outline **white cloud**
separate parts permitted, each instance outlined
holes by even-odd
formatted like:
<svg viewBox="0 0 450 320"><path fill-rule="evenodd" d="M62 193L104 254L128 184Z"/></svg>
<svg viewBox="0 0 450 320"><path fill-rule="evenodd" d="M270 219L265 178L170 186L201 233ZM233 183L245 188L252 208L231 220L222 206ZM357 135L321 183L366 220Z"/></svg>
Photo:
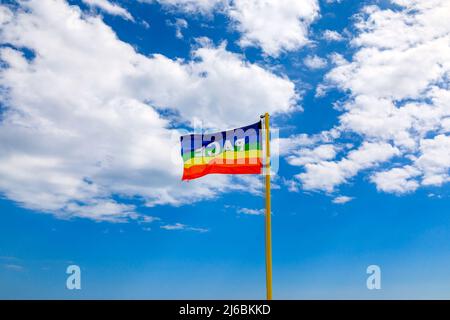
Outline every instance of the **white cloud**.
<svg viewBox="0 0 450 320"><path fill-rule="evenodd" d="M142 20L140 23L140 25L142 25L145 29L149 29L150 28L150 24L146 21Z"/></svg>
<svg viewBox="0 0 450 320"><path fill-rule="evenodd" d="M252 215L264 215L265 213L265 209L258 209L244 208L240 208L236 211L241 214Z"/></svg>
<svg viewBox="0 0 450 320"><path fill-rule="evenodd" d="M336 154L336 147L331 144L324 144L319 146L312 149L308 148L303 148L293 152L290 156L287 157L287 160L290 165L297 166L301 166L305 165L309 163L316 163L323 160L330 160L335 158Z"/></svg>
<svg viewBox="0 0 450 320"><path fill-rule="evenodd" d="M235 0L229 12L230 17L236 22L236 29L242 33L240 44L243 46L259 46L267 54L273 56L277 56L283 51L290 51L295 50L308 43L307 35L309 26L318 16L319 6L316 0L307 0L303 1L289 0L268 0L264 1L254 0Z"/></svg>
<svg viewBox="0 0 450 320"><path fill-rule="evenodd" d="M179 223L177 223L170 225L164 225L159 227L162 229L166 229L164 230L172 231L181 230L198 232L203 233L208 232L209 230L205 228L201 228L191 227L187 225Z"/></svg>
<svg viewBox="0 0 450 320"><path fill-rule="evenodd" d="M275 140L272 140L272 144L276 144L279 151L279 155L283 156L289 154L295 150L299 147L307 146L311 146L314 142L314 139L309 136L306 134L301 134L293 136L286 138L279 138Z"/></svg>
<svg viewBox="0 0 450 320"><path fill-rule="evenodd" d="M332 30L325 30L322 35L325 40L330 41L341 41L344 39L342 35L336 31Z"/></svg>
<svg viewBox="0 0 450 320"><path fill-rule="evenodd" d="M0 26L8 22L9 21L13 18L13 16L12 12L5 7L0 7Z"/></svg>
<svg viewBox="0 0 450 320"><path fill-rule="evenodd" d="M134 21L133 17L132 16L127 10L120 6L107 0L81 0L85 3L92 7L97 7L106 12L112 15L115 15L123 17L125 19L129 20Z"/></svg>
<svg viewBox="0 0 450 320"><path fill-rule="evenodd" d="M339 66L347 63L347 62L344 57L341 54L334 52L330 54L329 57L330 60L334 65Z"/></svg>
<svg viewBox="0 0 450 320"><path fill-rule="evenodd" d="M305 172L296 176L301 182L304 189L309 190L324 190L328 192L333 192L336 186L346 182L360 171L366 169L372 168L383 162L387 161L399 153L398 149L387 143L376 143L364 142L358 149L350 151L346 157L338 161L320 161L313 163L304 164Z"/></svg>
<svg viewBox="0 0 450 320"><path fill-rule="evenodd" d="M150 223L157 221L160 221L161 219L157 217L149 216L142 216L139 222L143 224Z"/></svg>
<svg viewBox="0 0 450 320"><path fill-rule="evenodd" d="M106 25L99 16L82 15L80 9L61 1L34 0L23 2L17 12L12 12L5 6L0 6L1 18L0 40L17 48L27 48L34 52L34 58L28 61L19 50L8 47L1 48L0 99L5 108L0 125L0 193L25 207L55 214L60 217L82 216L98 220L121 221L128 219L144 219L136 215L134 206L121 203L120 198L138 198L148 206L164 204L176 205L214 197L220 193L233 190L256 192L250 178L222 176L207 177L187 183L180 181L182 167L179 161L179 131L170 128L172 124L157 112L154 107L169 108L179 113L182 121L190 122L201 117L207 127L229 127L238 126L256 121L255 116L267 110L274 113L292 110L296 96L293 83L286 79L278 77L258 66L242 61L242 57L226 51L225 47L201 47L193 52L196 61L173 60L158 54L148 57L137 53L132 46L119 40L111 28Z"/></svg>
<svg viewBox="0 0 450 320"><path fill-rule="evenodd" d="M335 55L332 59L335 66L326 76L325 81L316 92L317 97L323 96L330 87L335 87L348 93L349 99L340 102L338 110L342 112L338 119L339 123L332 130L340 131L340 136L359 136L364 142L380 146L392 145L391 156L375 163L388 162L395 154L397 164L386 163L383 167L370 166L371 179L380 191L398 193L411 192L422 186L440 186L449 181L449 140L450 92L448 84L450 76L450 26L447 22L450 9L450 2L442 0L420 1L406 1L396 0L397 9L383 9L377 6L366 6L356 18L357 35L350 41L356 52L350 61ZM363 166L358 170L343 169L343 160L336 162L328 162L308 163L304 165L304 172L296 176L304 183L303 187L328 191L334 190L339 184L347 182L348 178L367 166Z"/></svg>
<svg viewBox="0 0 450 320"><path fill-rule="evenodd" d="M212 14L212 11L222 9L228 5L229 0L137 0L141 2L148 3L157 2L166 7L170 9L174 8L177 10L181 10L185 12L191 13Z"/></svg>
<svg viewBox="0 0 450 320"><path fill-rule="evenodd" d="M388 171L378 172L374 174L371 178L373 182L377 185L377 189L385 192L396 193L405 193L415 191L419 186L418 182L412 179L420 174L420 171L411 166L406 166L401 168L393 168Z"/></svg>
<svg viewBox="0 0 450 320"><path fill-rule="evenodd" d="M177 224L169 225L165 225L159 227L166 230L182 230L186 228L186 225L179 223L175 223Z"/></svg>
<svg viewBox="0 0 450 320"><path fill-rule="evenodd" d="M340 196L336 197L331 201L335 204L344 204L349 202L353 200L354 199L353 197L345 196Z"/></svg>
<svg viewBox="0 0 450 320"><path fill-rule="evenodd" d="M278 77L259 66L244 62L241 56L226 51L224 45L218 48L204 47L196 50L192 55L201 62L190 63L187 67L178 71L185 81L178 81L180 85L179 89L171 91L169 96L167 89L157 95L161 100L155 100L157 105L170 106L176 106L185 119L207 120L207 124L217 127L227 125L231 127L239 126L243 123L255 121L255 115L262 114L266 111L274 114L278 112L288 112L295 109L295 102L297 98L294 83L286 79Z"/></svg>
<svg viewBox="0 0 450 320"><path fill-rule="evenodd" d="M450 181L449 171L450 167L450 136L441 134L441 135L436 136L432 139L422 139L420 143L420 155L414 162L415 166L423 173L422 182L423 185L432 185L439 186L449 181Z"/></svg>
<svg viewBox="0 0 450 320"><path fill-rule="evenodd" d="M19 272L23 271L26 269L22 266L17 264L3 264L2 267L8 270Z"/></svg>
<svg viewBox="0 0 450 320"><path fill-rule="evenodd" d="M283 184L288 188L286 189L290 192L299 192L300 190L300 185L298 181L294 179L283 179Z"/></svg>
<svg viewBox="0 0 450 320"><path fill-rule="evenodd" d="M176 38L180 39L184 39L183 30L184 29L188 27L188 22L184 19L180 18L176 18L174 21L168 20L167 20L166 24L175 28L175 32Z"/></svg>
<svg viewBox="0 0 450 320"><path fill-rule="evenodd" d="M304 60L304 64L309 68L314 70L315 69L321 69L327 66L327 60L316 55L309 55L311 56L307 56Z"/></svg>
<svg viewBox="0 0 450 320"><path fill-rule="evenodd" d="M276 145L275 149L279 151L279 156L286 156L292 153L298 153L298 148L303 149L306 147L310 148L314 147L317 143L330 143L339 137L340 133L337 129L332 129L328 131L323 131L319 133L314 135L300 134L291 136L287 138L279 138L273 140L272 145Z"/></svg>
<svg viewBox="0 0 450 320"><path fill-rule="evenodd" d="M291 0L233 0L156 0L160 3L168 7L191 13L211 14L214 12L221 12L229 16L235 28L242 34L239 43L242 47L254 46L258 46L268 55L273 56L277 56L282 52L295 50L303 46L309 42L307 37L310 24L319 16L319 5L317 0L305 0L301 1Z"/></svg>

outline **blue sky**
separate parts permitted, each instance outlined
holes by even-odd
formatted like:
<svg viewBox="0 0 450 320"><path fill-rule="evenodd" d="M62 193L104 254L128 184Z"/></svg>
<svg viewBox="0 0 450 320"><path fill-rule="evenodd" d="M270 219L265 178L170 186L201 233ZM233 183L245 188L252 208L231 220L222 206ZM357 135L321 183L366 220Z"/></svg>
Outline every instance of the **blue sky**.
<svg viewBox="0 0 450 320"><path fill-rule="evenodd" d="M177 161L179 135L201 125L204 130L225 129L254 123L263 112L270 111L279 136L273 143L277 146L280 166L272 183L274 299L450 298L449 246L450 90L448 3L443 0L405 2L401 0L379 1L267 1L264 8L249 0L169 1L49 1L25 2L5 1L0 9L0 298L119 298L158 299L201 298L261 299L265 297L264 216L258 213L264 207L262 176L233 177L212 175L189 183L180 181L182 165ZM66 290L67 265L78 264L82 271L82 290ZM366 289L367 265L380 265L382 273L382 290Z"/></svg>

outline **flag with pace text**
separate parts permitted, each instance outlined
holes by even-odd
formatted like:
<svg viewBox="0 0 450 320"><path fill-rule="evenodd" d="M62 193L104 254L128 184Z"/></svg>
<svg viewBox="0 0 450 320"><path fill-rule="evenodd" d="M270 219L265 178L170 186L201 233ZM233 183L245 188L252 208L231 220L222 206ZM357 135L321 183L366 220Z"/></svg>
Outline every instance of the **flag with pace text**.
<svg viewBox="0 0 450 320"><path fill-rule="evenodd" d="M260 174L262 171L262 154L261 121L251 125L221 132L206 134L190 134L181 137L181 153L184 164L184 168L182 180L190 180L198 178L208 174Z"/></svg>

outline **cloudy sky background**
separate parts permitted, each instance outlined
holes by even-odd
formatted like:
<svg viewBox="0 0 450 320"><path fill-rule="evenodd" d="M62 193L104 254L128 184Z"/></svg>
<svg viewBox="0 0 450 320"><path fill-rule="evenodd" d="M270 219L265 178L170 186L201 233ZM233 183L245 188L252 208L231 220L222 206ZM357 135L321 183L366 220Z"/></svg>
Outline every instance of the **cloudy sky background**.
<svg viewBox="0 0 450 320"><path fill-rule="evenodd" d="M264 297L263 206L261 176L210 176L188 183L180 181L179 134L194 130L221 130L253 123L265 112L270 112L279 135L274 141L280 161L273 189L274 295L280 298L438 298L450 295L449 249L450 87L450 2L445 0L418 1L276 0L80 0L33 0L25 1L2 1L0 8L0 292L0 297L250 298ZM80 264L86 285L79 293L64 290L66 264ZM384 274L382 291L374 292L365 289L365 268L370 264L379 264Z"/></svg>

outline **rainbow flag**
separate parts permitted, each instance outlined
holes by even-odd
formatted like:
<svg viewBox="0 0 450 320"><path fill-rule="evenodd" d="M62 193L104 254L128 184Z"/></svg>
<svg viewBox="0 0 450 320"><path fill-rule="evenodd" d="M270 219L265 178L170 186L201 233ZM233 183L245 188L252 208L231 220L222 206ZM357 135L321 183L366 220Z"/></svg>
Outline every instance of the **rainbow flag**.
<svg viewBox="0 0 450 320"><path fill-rule="evenodd" d="M198 178L208 174L260 174L262 171L262 152L261 129L261 122L244 127L226 131L208 134L190 134L181 137L181 153L184 164L184 168L182 180L190 180Z"/></svg>

